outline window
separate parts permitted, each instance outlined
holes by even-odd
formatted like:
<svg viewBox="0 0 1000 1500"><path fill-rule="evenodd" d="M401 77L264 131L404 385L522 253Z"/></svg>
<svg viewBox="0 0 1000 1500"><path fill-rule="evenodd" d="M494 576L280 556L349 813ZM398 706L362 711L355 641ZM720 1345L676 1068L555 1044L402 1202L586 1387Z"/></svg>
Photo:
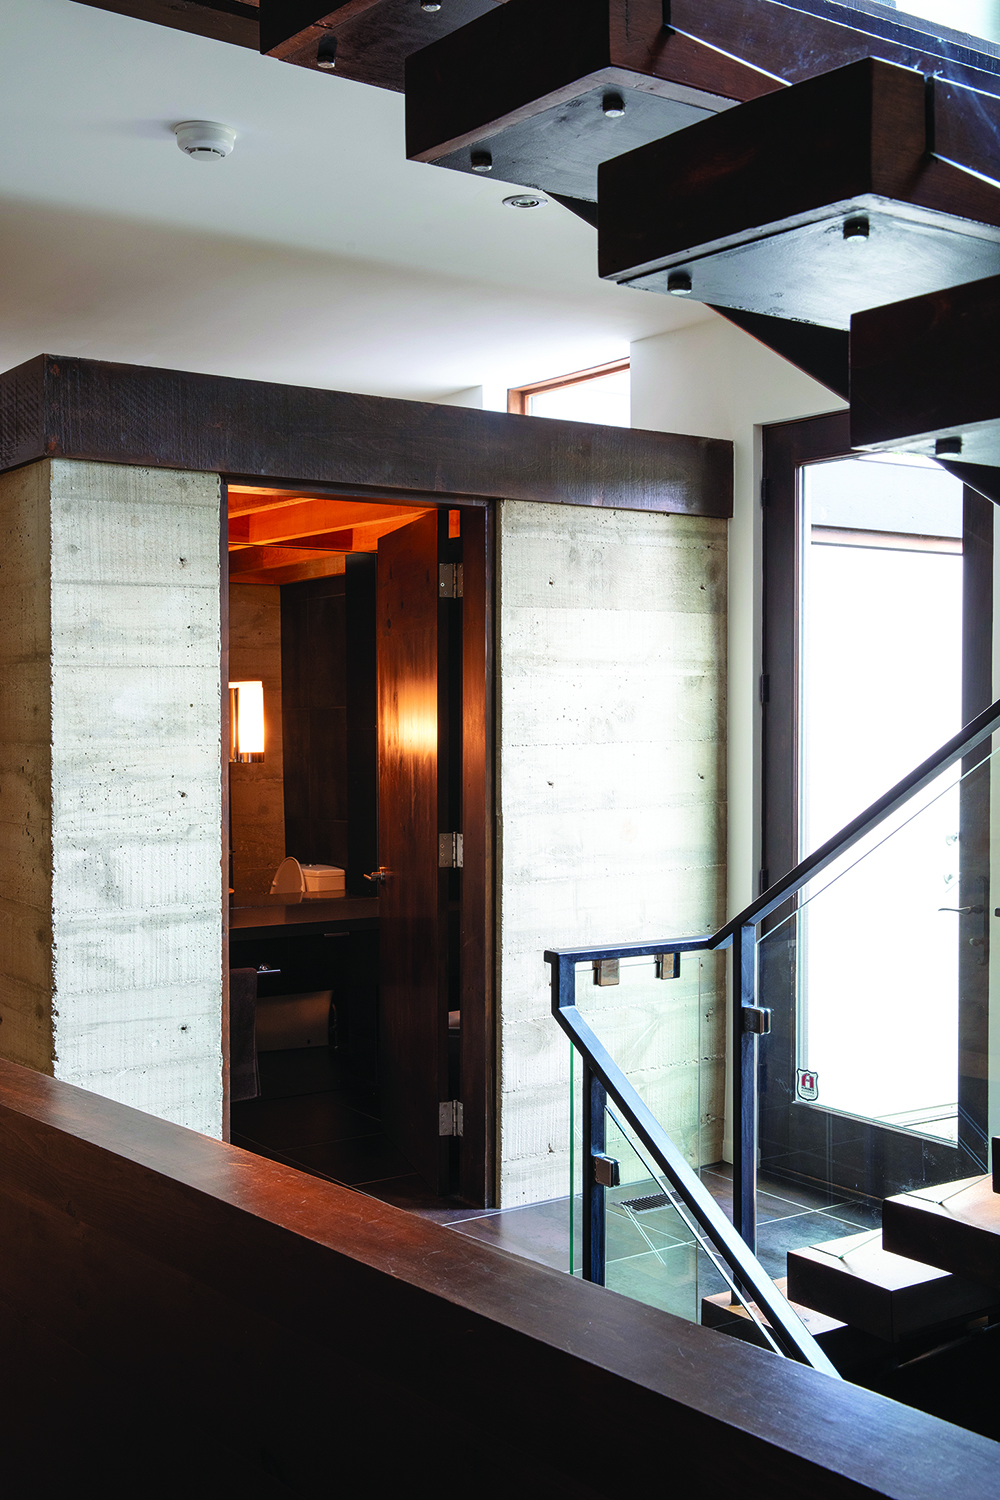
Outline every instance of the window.
<svg viewBox="0 0 1000 1500"><path fill-rule="evenodd" d="M557 418L626 427L630 426L630 378L629 361L623 360L511 389L508 393L508 411L517 414Z"/></svg>

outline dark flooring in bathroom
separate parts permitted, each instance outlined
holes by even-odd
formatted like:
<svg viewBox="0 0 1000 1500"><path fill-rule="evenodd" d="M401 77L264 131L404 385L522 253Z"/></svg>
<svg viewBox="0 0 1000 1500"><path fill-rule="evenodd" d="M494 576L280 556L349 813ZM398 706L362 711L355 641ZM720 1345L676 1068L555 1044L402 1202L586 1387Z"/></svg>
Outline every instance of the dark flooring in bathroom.
<svg viewBox="0 0 1000 1500"><path fill-rule="evenodd" d="M261 1097L232 1106L233 1144L427 1217L490 1244L565 1272L569 1269L571 1251L569 1198L498 1210L474 1208L431 1194L409 1163L381 1132L375 1092L355 1085L326 1048L260 1054ZM608 1285L616 1291L696 1319L700 1297L724 1289L720 1276L671 1206L631 1211L628 1205L659 1189L655 1183L631 1183L609 1193L608 1234ZM785 1276L787 1250L879 1227L878 1210L801 1187L760 1179L758 1199L758 1257L773 1278ZM731 1169L723 1162L702 1170L703 1180L723 1209L732 1210ZM577 1199L573 1259L578 1269L580 1258L579 1203Z"/></svg>

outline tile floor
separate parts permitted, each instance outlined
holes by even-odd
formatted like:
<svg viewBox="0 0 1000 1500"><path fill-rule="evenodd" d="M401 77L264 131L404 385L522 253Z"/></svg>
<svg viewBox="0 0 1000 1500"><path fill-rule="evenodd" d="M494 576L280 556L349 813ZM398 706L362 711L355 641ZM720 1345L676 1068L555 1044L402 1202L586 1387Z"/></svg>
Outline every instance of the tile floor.
<svg viewBox="0 0 1000 1500"><path fill-rule="evenodd" d="M335 1053L304 1051L260 1055L262 1097L233 1105L233 1144L348 1186L451 1227L458 1232L562 1271L571 1269L570 1198L502 1210L474 1209L434 1195L382 1133L374 1096L339 1075ZM702 1297L723 1290L725 1282L675 1210L668 1205L630 1212L624 1205L660 1191L655 1182L631 1183L609 1193L607 1286L614 1290L697 1321ZM758 1257L773 1278L786 1275L786 1251L879 1226L878 1210L803 1188L761 1178L758 1196ZM702 1179L730 1217L732 1200L731 1168L724 1162L702 1170ZM577 1270L581 1259L579 1199L574 1204L573 1258Z"/></svg>

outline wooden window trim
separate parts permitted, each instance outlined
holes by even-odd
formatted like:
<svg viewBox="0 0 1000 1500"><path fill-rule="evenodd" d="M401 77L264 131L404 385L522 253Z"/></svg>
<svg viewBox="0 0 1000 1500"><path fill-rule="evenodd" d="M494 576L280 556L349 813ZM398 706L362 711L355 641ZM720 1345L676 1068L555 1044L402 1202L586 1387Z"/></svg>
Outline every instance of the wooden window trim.
<svg viewBox="0 0 1000 1500"><path fill-rule="evenodd" d="M529 406L531 397L537 394L582 383L620 372L630 370L630 360L626 358L583 370L514 388L508 389L508 414L530 415Z"/></svg>

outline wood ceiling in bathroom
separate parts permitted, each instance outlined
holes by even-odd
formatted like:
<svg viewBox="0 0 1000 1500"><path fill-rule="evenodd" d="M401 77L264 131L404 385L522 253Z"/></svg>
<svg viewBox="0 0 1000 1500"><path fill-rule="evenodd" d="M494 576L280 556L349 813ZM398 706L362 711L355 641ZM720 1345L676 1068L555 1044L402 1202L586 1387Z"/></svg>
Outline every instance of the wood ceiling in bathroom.
<svg viewBox="0 0 1000 1500"><path fill-rule="evenodd" d="M427 508L361 499L320 497L306 493L245 486L229 486L229 570L231 582L279 585L343 573L347 552L376 552L379 538L410 523L426 513Z"/></svg>

